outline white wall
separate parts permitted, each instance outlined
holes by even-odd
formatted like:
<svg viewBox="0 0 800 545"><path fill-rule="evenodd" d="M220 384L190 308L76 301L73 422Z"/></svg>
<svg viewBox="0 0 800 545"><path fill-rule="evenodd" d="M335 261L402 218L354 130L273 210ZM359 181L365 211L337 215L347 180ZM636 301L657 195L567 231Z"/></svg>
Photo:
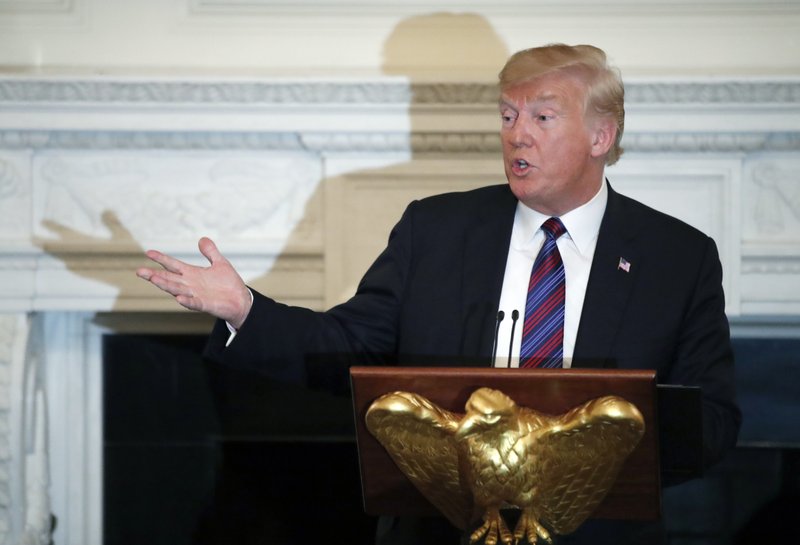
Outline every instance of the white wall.
<svg viewBox="0 0 800 545"><path fill-rule="evenodd" d="M4 70L85 71L93 73L145 73L268 74L357 75L380 73L386 69L436 78L469 74L492 78L506 52L550 42L590 43L605 49L626 75L783 75L800 73L800 1L738 0L394 0L0 0L0 65Z"/></svg>

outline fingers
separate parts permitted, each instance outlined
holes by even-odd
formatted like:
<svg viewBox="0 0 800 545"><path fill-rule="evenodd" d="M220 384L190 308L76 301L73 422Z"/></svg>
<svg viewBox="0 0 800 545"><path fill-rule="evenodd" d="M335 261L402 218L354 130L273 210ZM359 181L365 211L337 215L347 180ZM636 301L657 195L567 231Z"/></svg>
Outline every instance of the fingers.
<svg viewBox="0 0 800 545"><path fill-rule="evenodd" d="M182 274L184 269L189 265L179 260L155 250L149 250L144 253L149 259L157 263L170 272L178 274Z"/></svg>
<svg viewBox="0 0 800 545"><path fill-rule="evenodd" d="M190 310L197 311L202 311L203 309L199 303L196 298L186 295L178 295L174 298L180 305Z"/></svg>
<svg viewBox="0 0 800 545"><path fill-rule="evenodd" d="M136 269L136 274L138 277L149 281L154 273L155 272L151 269L145 267L141 267Z"/></svg>
<svg viewBox="0 0 800 545"><path fill-rule="evenodd" d="M202 237L198 242L198 247L203 256L213 265L216 262L224 258L212 240L206 237Z"/></svg>
<svg viewBox="0 0 800 545"><path fill-rule="evenodd" d="M202 237L197 244L201 253L212 265L208 267L199 267L191 265L155 250L148 250L144 255L164 269L141 267L136 270L137 275L163 291L173 296L178 303L188 309L207 312L227 320L231 316L238 317L241 313L230 300L238 295L230 287L237 280L241 280L210 238Z"/></svg>
<svg viewBox="0 0 800 545"><path fill-rule="evenodd" d="M192 297L193 295L191 288L178 277L172 276L159 271L151 271L149 273L149 277L145 278L147 280L157 287L173 296L183 296Z"/></svg>

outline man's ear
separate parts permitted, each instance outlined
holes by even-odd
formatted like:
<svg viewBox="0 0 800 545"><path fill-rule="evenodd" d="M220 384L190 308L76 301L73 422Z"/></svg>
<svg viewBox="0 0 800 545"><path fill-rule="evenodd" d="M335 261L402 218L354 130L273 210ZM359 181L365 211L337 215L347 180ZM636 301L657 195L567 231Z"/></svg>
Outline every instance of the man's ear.
<svg viewBox="0 0 800 545"><path fill-rule="evenodd" d="M617 128L613 120L607 117L599 117L592 121L592 148L591 157L602 157L608 154L616 139Z"/></svg>

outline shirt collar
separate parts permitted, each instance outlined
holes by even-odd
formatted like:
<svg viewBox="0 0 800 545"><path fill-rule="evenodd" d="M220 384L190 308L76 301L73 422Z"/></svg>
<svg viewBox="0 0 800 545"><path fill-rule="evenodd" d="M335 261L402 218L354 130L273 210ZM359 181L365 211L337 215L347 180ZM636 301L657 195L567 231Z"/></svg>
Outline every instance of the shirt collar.
<svg viewBox="0 0 800 545"><path fill-rule="evenodd" d="M604 180L595 196L586 203L560 217L567 231L566 236L572 240L581 255L585 255L592 246L597 237L607 203L608 193L607 185ZM526 206L522 202L518 202L515 218L514 245L518 248L529 246L542 225L550 216L542 214Z"/></svg>

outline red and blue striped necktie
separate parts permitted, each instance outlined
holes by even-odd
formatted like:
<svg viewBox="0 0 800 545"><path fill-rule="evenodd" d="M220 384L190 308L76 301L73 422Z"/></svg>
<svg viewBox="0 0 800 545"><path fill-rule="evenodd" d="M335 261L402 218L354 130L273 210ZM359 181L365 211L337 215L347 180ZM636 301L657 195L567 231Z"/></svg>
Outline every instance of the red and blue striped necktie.
<svg viewBox="0 0 800 545"><path fill-rule="evenodd" d="M563 352L565 285L565 274L562 260L556 242L559 236L565 233L566 229L558 218L550 218L541 227L545 235L545 241L534 263L529 283L520 353L520 367L563 367Z"/></svg>

